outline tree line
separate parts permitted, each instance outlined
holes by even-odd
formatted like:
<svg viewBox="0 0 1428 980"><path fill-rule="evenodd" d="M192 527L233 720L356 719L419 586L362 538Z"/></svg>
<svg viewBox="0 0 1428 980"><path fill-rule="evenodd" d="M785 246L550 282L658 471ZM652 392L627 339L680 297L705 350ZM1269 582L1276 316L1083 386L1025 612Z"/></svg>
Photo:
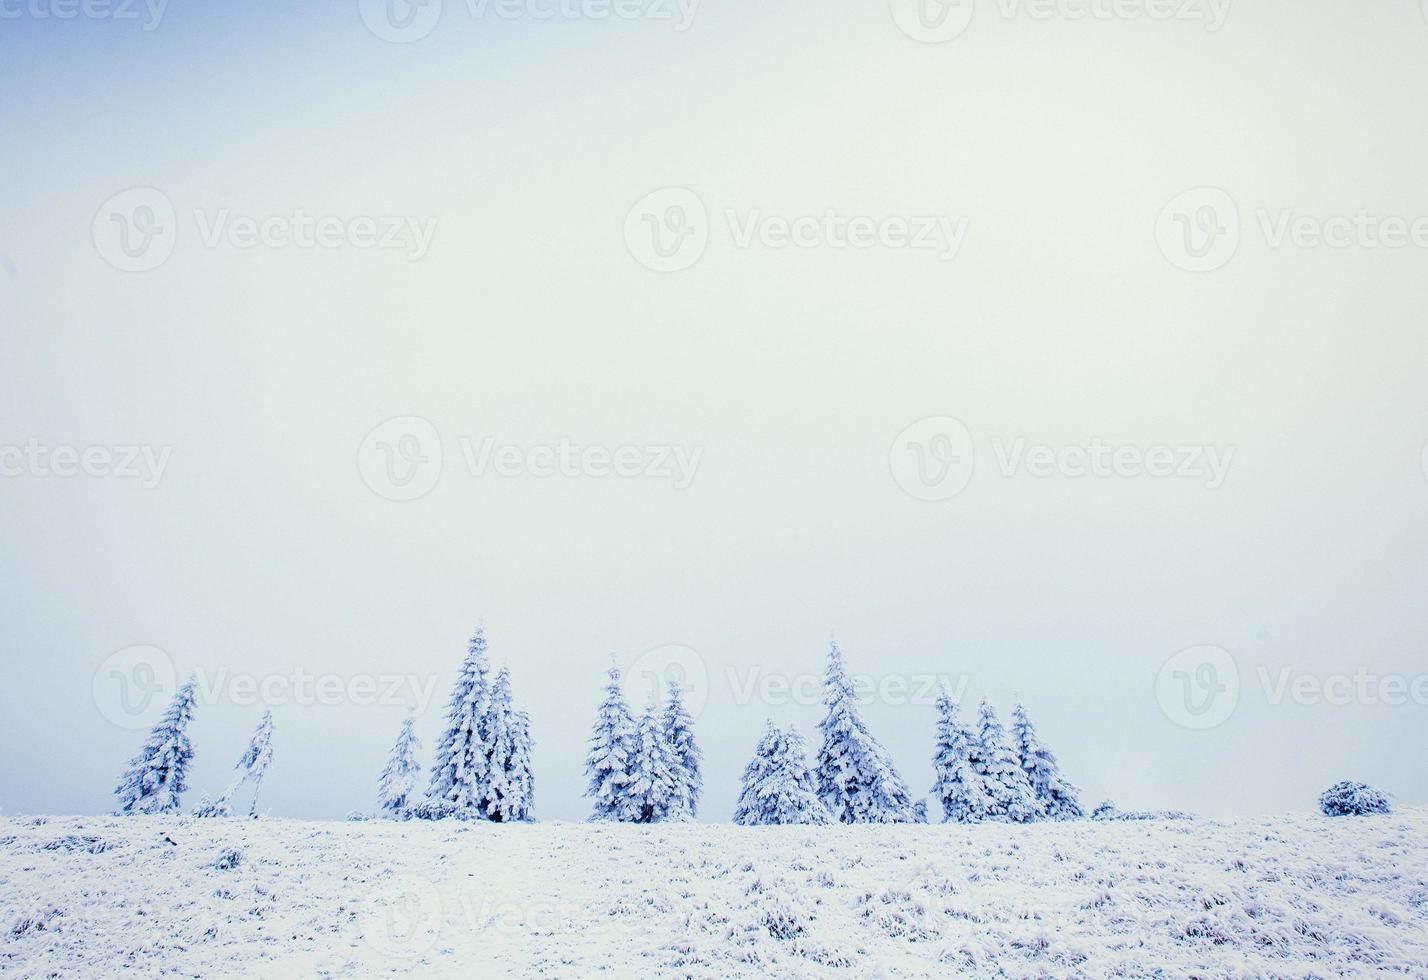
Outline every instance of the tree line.
<svg viewBox="0 0 1428 980"><path fill-rule="evenodd" d="M377 810L384 818L528 822L535 818L529 715L514 706L509 669L492 672L483 628L472 635L448 707L424 794L417 793L422 771L413 717L405 719L378 781ZM743 825L794 824L927 823L927 801L915 799L888 754L863 721L840 648L831 642L824 679L825 716L819 724L820 746L810 765L805 740L795 728L779 729L770 719L743 774L733 822ZM980 704L975 725L962 723L957 702L945 691L938 700L933 761L936 778L931 791L946 822L1066 820L1084 817L1077 787L1062 775L1055 756L1040 738L1021 704L1015 705L1009 734L987 700ZM691 821L697 816L702 790L702 758L679 684L670 681L663 703L650 705L637 720L626 702L619 668L612 663L592 730L585 766L592 821L651 823ZM188 734L196 699L195 680L183 686L115 787L121 814L178 812L194 750ZM193 814L202 817L230 816L233 799L247 782L254 784L249 816L256 816L258 793L272 759L273 719L266 713L238 762L234 779L215 801L205 795Z"/></svg>

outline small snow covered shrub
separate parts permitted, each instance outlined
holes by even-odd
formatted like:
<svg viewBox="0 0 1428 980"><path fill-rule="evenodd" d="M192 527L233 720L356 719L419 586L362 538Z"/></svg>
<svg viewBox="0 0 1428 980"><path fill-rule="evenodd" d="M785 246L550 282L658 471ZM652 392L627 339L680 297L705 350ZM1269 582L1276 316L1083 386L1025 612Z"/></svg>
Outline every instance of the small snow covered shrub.
<svg viewBox="0 0 1428 980"><path fill-rule="evenodd" d="M1319 797L1319 804L1322 812L1327 816L1334 816L1384 814L1391 812L1389 801L1385 794L1363 783L1351 781L1341 781L1328 789Z"/></svg>
<svg viewBox="0 0 1428 980"><path fill-rule="evenodd" d="M192 815L197 818L215 818L230 817L232 813L231 805L222 796L216 801L211 800L208 795L204 794L198 805L193 808Z"/></svg>
<svg viewBox="0 0 1428 980"><path fill-rule="evenodd" d="M229 848L221 851L214 863L214 867L220 870L233 870L240 866L244 856L241 850L234 848Z"/></svg>
<svg viewBox="0 0 1428 980"><path fill-rule="evenodd" d="M461 807L452 801L444 799L427 799L414 804L410 809L411 818L423 820L439 820L457 818L462 818L464 813Z"/></svg>

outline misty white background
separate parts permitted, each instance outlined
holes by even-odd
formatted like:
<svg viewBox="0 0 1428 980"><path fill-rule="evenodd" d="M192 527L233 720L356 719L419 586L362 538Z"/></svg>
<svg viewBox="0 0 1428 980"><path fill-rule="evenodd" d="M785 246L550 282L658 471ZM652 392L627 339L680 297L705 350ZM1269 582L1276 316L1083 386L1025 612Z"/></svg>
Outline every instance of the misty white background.
<svg viewBox="0 0 1428 980"><path fill-rule="evenodd" d="M708 758L704 819L728 820L741 771L768 715L813 733L819 707L735 703L725 672L817 673L834 630L856 672L969 675L968 695L1009 707L1018 692L1087 800L1221 814L1304 809L1334 780L1362 778L1416 804L1426 799L1424 706L1268 705L1253 682L1254 668L1421 674L1428 637L1424 250L1267 248L1253 213L1428 215L1423 94L1428 88L1428 23L1417 2L1314 2L1237 3L1218 33L1193 22L1006 19L988 2L959 39L921 46L898 32L885 4L704 3L687 33L664 23L472 19L451 3L438 30L410 46L375 39L349 3L321 10L170 8L158 30L83 21L0 24L4 180L0 196L0 443L172 446L159 487L95 478L0 480L4 608L0 620L0 804L6 812L104 812L115 778L144 735L112 726L93 703L92 674L115 649L154 643L185 669L438 676L439 695L418 726L429 752L469 631L480 620L533 720L539 817L583 819L584 750L607 662L671 643L698 650L715 682L696 731ZM275 815L333 817L370 805L402 708L280 706L265 804ZM436 241L420 263L389 252L202 248L190 212L227 207L238 214L435 215ZM831 207L846 215L944 214L969 218L968 239L954 262L920 251L734 248L723 213L818 214ZM454 439L489 436L513 445L661 443L703 448L694 484L676 493L665 480L469 477ZM1002 476L989 439L1235 447L1229 479L1212 492L1199 480ZM357 448L376 424L421 415L448 439L446 478L423 499L398 505L373 494L357 475ZM95 210L117 190L160 187L181 213L179 246L162 268L137 276L107 266L90 237ZM1230 192L1245 224L1240 250L1222 270L1195 276L1166 261L1153 237L1156 214L1179 192L1207 184ZM962 418L979 444L969 488L945 503L914 500L892 479L888 453L901 429L929 414ZM622 235L631 204L666 185L694 189L712 218L709 249L689 271L659 275L631 258ZM1168 656L1199 643L1231 651L1247 687L1231 720L1207 733L1180 728L1160 708L1153 685ZM869 704L865 716L918 794L931 785L932 707ZM260 710L219 702L197 715L195 790L219 790Z"/></svg>

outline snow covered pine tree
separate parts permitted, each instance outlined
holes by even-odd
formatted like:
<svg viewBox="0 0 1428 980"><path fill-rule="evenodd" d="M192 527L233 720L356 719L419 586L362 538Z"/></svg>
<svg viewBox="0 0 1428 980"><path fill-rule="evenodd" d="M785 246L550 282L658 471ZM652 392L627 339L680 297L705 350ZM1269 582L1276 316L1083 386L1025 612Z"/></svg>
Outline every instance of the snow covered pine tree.
<svg viewBox="0 0 1428 980"><path fill-rule="evenodd" d="M1057 820L1079 819L1085 815L1079 800L1080 789L1062 776L1056 757L1039 738L1021 703L1014 706L1012 731L1013 745L1021 768L1026 774L1035 796L1042 806L1046 819Z"/></svg>
<svg viewBox="0 0 1428 980"><path fill-rule="evenodd" d="M973 747L972 764L982 780L985 791L984 805L977 817L984 820L1021 823L1038 819L1044 815L1044 809L1036 797L1015 753L1007 741L1005 732L991 704L984 699L980 706L978 739Z"/></svg>
<svg viewBox="0 0 1428 980"><path fill-rule="evenodd" d="M489 701L489 663L484 629L478 627L468 644L468 651L449 704L447 723L438 743L428 794L435 802L448 804L451 814L461 819L479 819L483 814L481 808L482 792L486 777L485 726Z"/></svg>
<svg viewBox="0 0 1428 980"><path fill-rule="evenodd" d="M691 819L697 814L697 808L702 789L702 755L695 741L692 728L693 721L684 705L678 681L671 679L668 686L668 696L663 715L663 733L675 763L676 792L682 808Z"/></svg>
<svg viewBox="0 0 1428 980"><path fill-rule="evenodd" d="M657 707L651 704L646 710L637 726L636 749L628 790L636 813L635 822L650 823L689 820L689 815L685 807L685 799L679 789L677 773L678 765L665 738Z"/></svg>
<svg viewBox="0 0 1428 980"><path fill-rule="evenodd" d="M524 798L521 776L517 772L518 765L524 765L528 777L529 760L527 743L524 762L518 760L517 737L528 738L528 733L522 733L513 705L509 670L502 667L492 688L485 728L486 774L481 794L481 809L486 819L496 822L509 822L529 819L529 800Z"/></svg>
<svg viewBox="0 0 1428 980"><path fill-rule="evenodd" d="M942 807L944 822L977 822L988 809L986 791L982 778L973 765L973 754L977 741L976 735L958 721L956 703L945 690L937 700L938 720L936 746L933 759L936 781L931 791Z"/></svg>
<svg viewBox="0 0 1428 980"><path fill-rule="evenodd" d="M919 821L919 811L886 751L871 735L859 715L852 686L847 677L841 651L835 642L830 644L829 661L825 679L824 701L828 711L819 726L823 738L817 761L818 795L837 821L844 823L910 823Z"/></svg>
<svg viewBox="0 0 1428 980"><path fill-rule="evenodd" d="M191 678L177 692L167 711L151 732L139 753L131 761L115 790L119 803L118 814L147 814L173 812L179 810L181 794L187 789L187 775L194 753L187 731L192 718L196 700L196 678Z"/></svg>
<svg viewBox="0 0 1428 980"><path fill-rule="evenodd" d="M808 765L804 740L794 727L782 732L770 720L743 775L742 788L733 819L739 825L827 824L832 820L829 811L819 799L813 774Z"/></svg>
<svg viewBox="0 0 1428 980"><path fill-rule="evenodd" d="M512 750L509 762L510 802L508 808L508 820L526 822L534 820L534 781L531 763L531 744L529 716L524 710L517 710L514 714L512 728Z"/></svg>
<svg viewBox="0 0 1428 980"><path fill-rule="evenodd" d="M409 815L409 809L415 801L416 786L420 775L420 765L415 757L421 746L414 730L414 720L410 715L403 721L398 737L391 750L387 764L380 778L378 793L378 810L393 819L406 819Z"/></svg>
<svg viewBox="0 0 1428 980"><path fill-rule="evenodd" d="M641 810L633 798L630 788L638 741L634 720L624 699L620 672L612 658L604 700L599 708L592 732L586 766L588 785L586 795L594 800L591 821L637 822Z"/></svg>

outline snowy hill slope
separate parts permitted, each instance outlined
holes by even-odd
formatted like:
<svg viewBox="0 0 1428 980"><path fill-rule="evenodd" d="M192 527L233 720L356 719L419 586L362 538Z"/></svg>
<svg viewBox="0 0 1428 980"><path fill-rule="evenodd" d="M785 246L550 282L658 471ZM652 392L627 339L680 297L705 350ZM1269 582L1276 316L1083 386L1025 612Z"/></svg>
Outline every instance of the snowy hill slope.
<svg viewBox="0 0 1428 980"><path fill-rule="evenodd" d="M960 826L794 827L325 823L144 817L0 819L0 972L20 976L157 975L341 976L412 972L425 976L730 976L1237 976L1428 975L1428 809L1389 816L1333 819L1307 815L1247 820Z"/></svg>

